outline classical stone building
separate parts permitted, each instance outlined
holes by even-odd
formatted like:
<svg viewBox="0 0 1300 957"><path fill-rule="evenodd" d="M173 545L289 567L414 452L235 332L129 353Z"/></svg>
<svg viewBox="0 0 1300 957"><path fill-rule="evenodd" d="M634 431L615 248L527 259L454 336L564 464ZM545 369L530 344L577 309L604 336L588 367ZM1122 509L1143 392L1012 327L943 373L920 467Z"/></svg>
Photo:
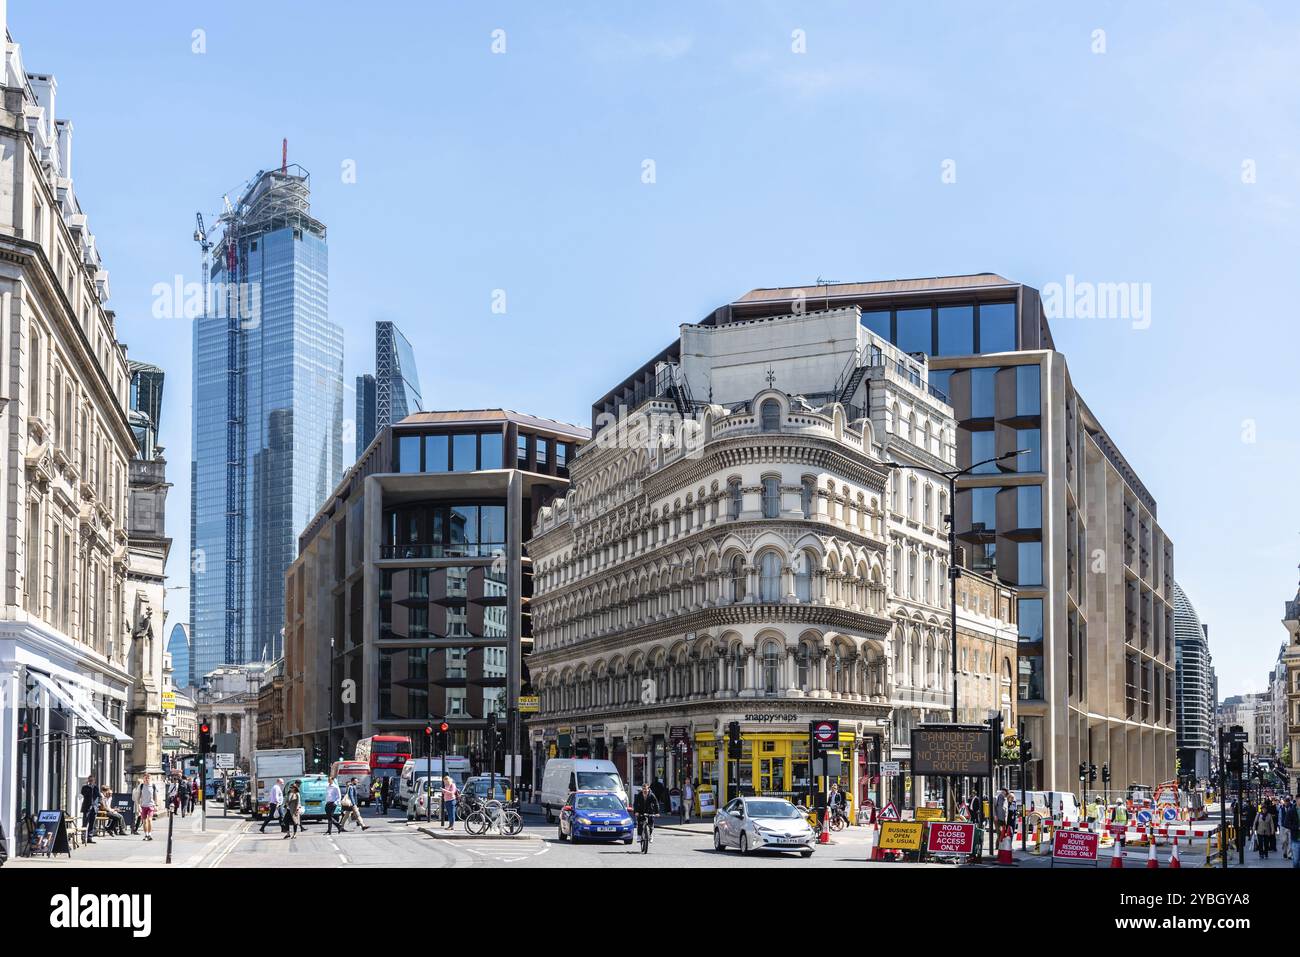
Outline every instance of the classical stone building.
<svg viewBox="0 0 1300 957"><path fill-rule="evenodd" d="M20 47L8 37L0 3L0 196L0 339L3 373L0 425L8 454L0 462L0 509L4 539L0 561L0 822L13 843L19 818L42 808L73 808L87 773L120 791L128 784L127 711L132 705L133 635L125 588L128 569L127 497L128 462L136 446L127 420L128 378L125 350L116 340L114 316L108 309L108 273L73 184L71 122L57 115L57 82L52 75L25 72Z"/></svg>
<svg viewBox="0 0 1300 957"><path fill-rule="evenodd" d="M1286 666L1286 740L1284 754L1288 758L1290 767L1300 766L1300 587L1294 598L1285 603L1283 623L1289 635L1283 659Z"/></svg>
<svg viewBox="0 0 1300 957"><path fill-rule="evenodd" d="M926 367L865 328L855 308L771 316L760 322L713 321L682 328L681 339L593 405L594 440L577 456L569 495L541 513L529 549L535 565L533 676L541 696L541 713L530 723L538 768L551 755L610 757L630 782L698 780L707 801L740 790L800 797L810 789L809 721L839 720L842 782L858 798L915 800L910 793L886 794L878 762L907 759L911 729L926 720L951 721L952 651L947 613L946 484L913 469L900 469L890 484L888 463L946 469L954 459L954 420L944 395L928 386ZM992 710L1014 715L1011 678L1015 644L1013 589L972 576L964 594L987 588L990 601L964 601L958 632L966 649L963 713L983 721ZM725 737L732 721L740 725L743 757L727 766ZM868 395L863 405L844 401L860 388Z"/></svg>

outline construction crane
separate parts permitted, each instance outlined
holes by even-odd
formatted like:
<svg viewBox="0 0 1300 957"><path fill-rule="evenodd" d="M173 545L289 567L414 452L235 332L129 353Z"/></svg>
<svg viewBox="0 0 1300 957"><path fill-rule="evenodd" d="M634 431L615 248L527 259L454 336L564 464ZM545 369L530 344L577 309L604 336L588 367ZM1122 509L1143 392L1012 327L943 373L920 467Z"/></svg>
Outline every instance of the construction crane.
<svg viewBox="0 0 1300 957"><path fill-rule="evenodd" d="M210 265L209 257L212 244L209 240L201 212L196 212L196 227L193 238L200 245L201 253L201 266L203 290L203 314L206 315L208 307L208 288Z"/></svg>

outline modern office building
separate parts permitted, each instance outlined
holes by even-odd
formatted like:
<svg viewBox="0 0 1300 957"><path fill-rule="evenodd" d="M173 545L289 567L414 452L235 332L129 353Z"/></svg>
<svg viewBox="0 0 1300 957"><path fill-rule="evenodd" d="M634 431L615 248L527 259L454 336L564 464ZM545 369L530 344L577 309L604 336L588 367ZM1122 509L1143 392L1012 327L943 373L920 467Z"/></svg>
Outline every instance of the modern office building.
<svg viewBox="0 0 1300 957"><path fill-rule="evenodd" d="M537 766L554 755L613 759L629 782L698 780L703 812L736 791L803 797L811 786L809 722L839 721L840 781L857 799L898 800L912 807L939 786L898 775L888 792L879 762L908 762L911 729L927 721L951 721L953 670L948 614L945 486L915 466L945 469L956 456L952 406L927 381L925 367L863 326L855 307L822 311L790 310L751 321L718 317L681 328L681 337L593 404L593 438L574 462L571 493L542 512L529 549L536 566L534 674L542 711L529 723ZM983 721L992 710L1013 717L1014 606L1012 589L982 579L992 594L975 597L980 586L974 575L964 581L958 632L960 710ZM725 736L733 721L739 725L742 759L728 772ZM868 399L853 404L845 399L860 386Z"/></svg>
<svg viewBox="0 0 1300 957"><path fill-rule="evenodd" d="M569 464L589 433L583 428L501 409L416 413L381 430L302 532L299 555L285 575L284 735L286 746L321 747L323 754L352 756L358 739L376 734L409 734L419 750L425 746L424 728L431 718L448 720L451 752L468 756L476 768L487 768L491 759L484 738L490 721L497 721L503 747L519 724L516 709L521 689L530 685L526 658L532 646L532 563L523 550L538 511L568 486ZM349 695L330 695L348 683ZM499 755L496 771L507 770Z"/></svg>
<svg viewBox="0 0 1300 957"><path fill-rule="evenodd" d="M1065 356L1056 351L1039 292L1023 284L989 273L941 278L757 289L706 316L701 327L748 323L751 329L812 310L858 309L863 326L926 367L928 384L948 397L956 420L956 462L961 467L1024 448L1027 453L983 466L962 481L955 513L963 566L1017 588L1019 642L1017 704L1036 754L1028 770L1032 787L1068 790L1078 786L1078 763L1109 764L1114 781L1159 782L1173 777L1175 758L1173 615L1173 546L1156 522L1156 501L1072 384ZM863 352L842 362L832 397L846 405L849 417L878 400L860 369L871 358ZM599 411L609 411L646 393L648 373L606 397ZM660 358L668 362L682 354L675 343Z"/></svg>
<svg viewBox="0 0 1300 957"><path fill-rule="evenodd" d="M194 324L191 604L189 618L192 643L190 676L194 680L222 665L273 660L281 655L284 571L297 555L297 538L342 475L343 331L328 318L326 228L309 213L309 175L295 164L257 174L237 202L221 218L211 252L209 308Z"/></svg>
<svg viewBox="0 0 1300 957"><path fill-rule="evenodd" d="M1178 758L1181 775L1194 775L1198 781L1209 777L1217 756L1214 732L1214 690L1212 686L1208 640L1208 625L1203 624L1182 588L1174 582L1174 628L1176 663L1177 735Z"/></svg>
<svg viewBox="0 0 1300 957"><path fill-rule="evenodd" d="M164 716L162 703L165 633L166 566L172 542L166 531L166 500L169 487L164 450L158 441L165 376L161 368L132 360L128 365L130 375L129 420L137 445L129 464L129 498L127 511L128 557L125 597L130 633L130 668L134 681L127 731L134 737L129 766L133 777L147 771L158 774L162 768L162 741Z"/></svg>
<svg viewBox="0 0 1300 957"><path fill-rule="evenodd" d="M413 351L408 341L392 321L376 321L375 326L375 374L358 376L356 382L356 453L358 458L380 430L423 408L418 371Z"/></svg>
<svg viewBox="0 0 1300 957"><path fill-rule="evenodd" d="M22 49L6 33L5 6L0 3L0 156L0 339L6 373L0 417L7 453L0 462L0 535L0 752L0 820L11 855L26 842L26 815L53 808L73 811L86 774L120 791L129 783L127 713L133 706L132 607L128 600L128 465L136 446L127 417L129 382L125 350L116 340L114 314L108 310L109 277L78 195L72 170L72 122L58 117L56 78L24 71Z"/></svg>
<svg viewBox="0 0 1300 957"><path fill-rule="evenodd" d="M177 622L171 629L167 644L167 653L171 656L173 680L174 685L178 688L193 688L198 684L191 674L190 666L191 658L191 646L189 626L182 622Z"/></svg>

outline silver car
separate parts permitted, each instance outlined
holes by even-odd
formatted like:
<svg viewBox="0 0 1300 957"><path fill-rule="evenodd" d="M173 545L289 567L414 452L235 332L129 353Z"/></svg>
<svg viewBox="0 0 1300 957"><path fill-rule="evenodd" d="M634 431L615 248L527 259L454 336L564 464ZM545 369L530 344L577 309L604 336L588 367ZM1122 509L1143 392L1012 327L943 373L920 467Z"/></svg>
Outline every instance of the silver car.
<svg viewBox="0 0 1300 957"><path fill-rule="evenodd" d="M716 814L713 829L715 850L720 852L730 847L736 847L743 853L760 850L798 850L804 858L811 857L815 846L816 834L801 810L786 799L767 797L741 797L732 801Z"/></svg>

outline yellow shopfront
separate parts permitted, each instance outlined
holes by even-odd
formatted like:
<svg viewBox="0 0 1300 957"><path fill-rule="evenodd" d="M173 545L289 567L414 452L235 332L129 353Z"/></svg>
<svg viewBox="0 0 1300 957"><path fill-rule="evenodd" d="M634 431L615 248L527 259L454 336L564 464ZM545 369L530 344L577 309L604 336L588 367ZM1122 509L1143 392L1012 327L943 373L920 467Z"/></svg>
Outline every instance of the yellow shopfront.
<svg viewBox="0 0 1300 957"><path fill-rule="evenodd" d="M765 729L741 730L741 756L738 762L727 758L727 739L718 740L708 735L696 736L701 788L707 786L717 797L720 804L739 794L783 797L801 804L813 793L829 786L829 780L810 778L810 743L808 733ZM854 733L840 732L841 767L838 780L847 794L854 794L856 764Z"/></svg>

